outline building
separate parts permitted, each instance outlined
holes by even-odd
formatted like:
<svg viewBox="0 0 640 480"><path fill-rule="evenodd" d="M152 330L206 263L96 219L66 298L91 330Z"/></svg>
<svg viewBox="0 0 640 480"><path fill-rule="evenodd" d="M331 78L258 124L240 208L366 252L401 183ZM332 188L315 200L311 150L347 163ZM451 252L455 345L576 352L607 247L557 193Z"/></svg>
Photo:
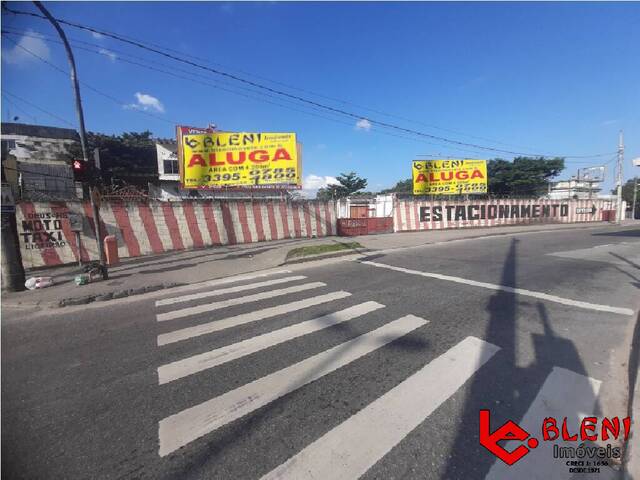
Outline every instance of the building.
<svg viewBox="0 0 640 480"><path fill-rule="evenodd" d="M184 189L180 188L180 181L177 151L177 142L173 140L157 140L156 145L158 176L158 185L149 185L149 197L165 201L172 201L184 199L273 199L292 198L291 191L283 189L254 189L204 190Z"/></svg>
<svg viewBox="0 0 640 480"><path fill-rule="evenodd" d="M73 150L79 149L79 136L76 130L56 127L15 123L2 123L1 128L2 160L2 167L3 181L9 184L16 195L20 198L35 200L59 200L76 198L76 187L71 162L73 158Z"/></svg>
<svg viewBox="0 0 640 480"><path fill-rule="evenodd" d="M561 180L554 182L550 182L547 198L552 199L592 199L599 198L599 192L601 191L600 182L579 180L573 176L570 180Z"/></svg>
<svg viewBox="0 0 640 480"><path fill-rule="evenodd" d="M348 197L337 200L337 218L379 218L392 216L394 195L392 194L382 194L372 195L352 195Z"/></svg>

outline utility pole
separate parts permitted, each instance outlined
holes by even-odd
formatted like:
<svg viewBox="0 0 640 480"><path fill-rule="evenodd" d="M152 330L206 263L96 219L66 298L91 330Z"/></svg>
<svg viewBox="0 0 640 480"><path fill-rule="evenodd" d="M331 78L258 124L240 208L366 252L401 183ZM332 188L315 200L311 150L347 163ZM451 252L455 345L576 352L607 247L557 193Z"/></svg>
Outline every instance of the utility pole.
<svg viewBox="0 0 640 480"><path fill-rule="evenodd" d="M42 4L40 1L33 1L35 5L52 24L61 38L65 48L70 66L70 70L72 86L74 93L76 110L79 126L80 140L83 160L87 166L91 166L94 168L89 168L90 175L89 195L93 214L98 256L102 269L103 279L108 279L108 272L106 267L100 230L100 220L98 200L97 182L99 171L95 163L90 164L88 160L86 134L80 92L74 57L70 46L63 30L56 20Z"/></svg>
<svg viewBox="0 0 640 480"><path fill-rule="evenodd" d="M624 147L623 132L624 131L620 130L619 135L619 140L617 162L617 213L616 217L617 223L621 223L623 218L622 205L622 189L623 173L622 173L624 154Z"/></svg>
<svg viewBox="0 0 640 480"><path fill-rule="evenodd" d="M22 261L18 238L15 211L15 202L7 184L2 186L1 230L0 247L0 265L2 286L2 290L12 292L25 290L25 274Z"/></svg>
<svg viewBox="0 0 640 480"><path fill-rule="evenodd" d="M637 199L638 178L637 175L634 179L633 204L632 202L632 219L635 220L636 203Z"/></svg>

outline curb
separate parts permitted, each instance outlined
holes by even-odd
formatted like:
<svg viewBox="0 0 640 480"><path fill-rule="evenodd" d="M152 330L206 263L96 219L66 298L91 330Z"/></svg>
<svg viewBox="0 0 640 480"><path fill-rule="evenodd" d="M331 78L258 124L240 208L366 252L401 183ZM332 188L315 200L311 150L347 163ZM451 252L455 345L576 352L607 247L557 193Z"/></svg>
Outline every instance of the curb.
<svg viewBox="0 0 640 480"><path fill-rule="evenodd" d="M336 252L331 252L319 254L303 256L289 260L285 260L281 265L286 265L297 264L317 260L335 258L351 255L358 254L364 254L373 252L377 251L373 249L361 248L363 249L349 249Z"/></svg>
<svg viewBox="0 0 640 480"><path fill-rule="evenodd" d="M9 300L2 300L3 307L16 308L27 308L31 307L50 308L60 308L68 306L72 306L85 305L94 302L101 302L149 293L155 291L177 287L186 285L185 283L166 283L122 290L117 290L76 297L70 297L55 301L41 302L43 301L33 302L13 302Z"/></svg>

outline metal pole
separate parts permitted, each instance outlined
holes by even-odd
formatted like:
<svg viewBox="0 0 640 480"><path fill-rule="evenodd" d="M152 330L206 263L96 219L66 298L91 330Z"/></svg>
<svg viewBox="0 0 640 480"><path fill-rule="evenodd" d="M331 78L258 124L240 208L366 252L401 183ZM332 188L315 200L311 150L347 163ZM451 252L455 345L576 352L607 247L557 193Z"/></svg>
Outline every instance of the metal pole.
<svg viewBox="0 0 640 480"><path fill-rule="evenodd" d="M42 4L40 1L33 1L35 5L52 24L60 36L65 48L70 66L70 72L72 85L74 93L76 110L79 126L80 140L84 164L89 166L88 160L87 149L86 135L83 112L75 62L72 51L65 34L63 30L56 20ZM108 278L108 273L105 261L101 235L100 232L100 221L99 208L95 200L96 180L99 173L94 164L89 175L90 179L89 194L94 219L95 233L99 260L102 267L103 280Z"/></svg>
<svg viewBox="0 0 640 480"><path fill-rule="evenodd" d="M638 177L635 177L634 180L633 202L632 205L632 219L636 220L635 215L636 207L637 195L638 181Z"/></svg>
<svg viewBox="0 0 640 480"><path fill-rule="evenodd" d="M623 219L622 204L622 182L623 176L622 171L623 165L624 151L624 147L623 132L622 129L619 133L619 143L618 147L617 168L617 208L616 223L620 223Z"/></svg>

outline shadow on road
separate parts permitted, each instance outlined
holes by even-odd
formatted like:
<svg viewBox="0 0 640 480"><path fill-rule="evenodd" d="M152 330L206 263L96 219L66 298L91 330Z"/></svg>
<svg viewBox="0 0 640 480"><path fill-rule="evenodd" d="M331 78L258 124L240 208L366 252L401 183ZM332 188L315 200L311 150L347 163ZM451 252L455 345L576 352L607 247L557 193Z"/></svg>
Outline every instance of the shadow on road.
<svg viewBox="0 0 640 480"><path fill-rule="evenodd" d="M479 444L479 409L489 409L491 413L491 430L495 430L509 420L520 421L531 404L554 366L558 366L586 376L586 371L575 347L571 341L557 336L553 328L553 321L550 317L545 306L540 301L536 305L543 328L543 334L533 334L535 359L529 366L518 366L518 349L527 347L522 341L527 337L518 331L529 329L518 316L518 296L514 293L499 290L489 300L487 308L490 315L483 340L500 347L500 351L472 378L461 413L458 430L451 446L450 456L440 479L483 479L495 461L500 461ZM517 258L517 239L513 239L504 264L500 284L516 288ZM579 424L579 418L569 418L570 425ZM528 432L538 437L540 432Z"/></svg>

